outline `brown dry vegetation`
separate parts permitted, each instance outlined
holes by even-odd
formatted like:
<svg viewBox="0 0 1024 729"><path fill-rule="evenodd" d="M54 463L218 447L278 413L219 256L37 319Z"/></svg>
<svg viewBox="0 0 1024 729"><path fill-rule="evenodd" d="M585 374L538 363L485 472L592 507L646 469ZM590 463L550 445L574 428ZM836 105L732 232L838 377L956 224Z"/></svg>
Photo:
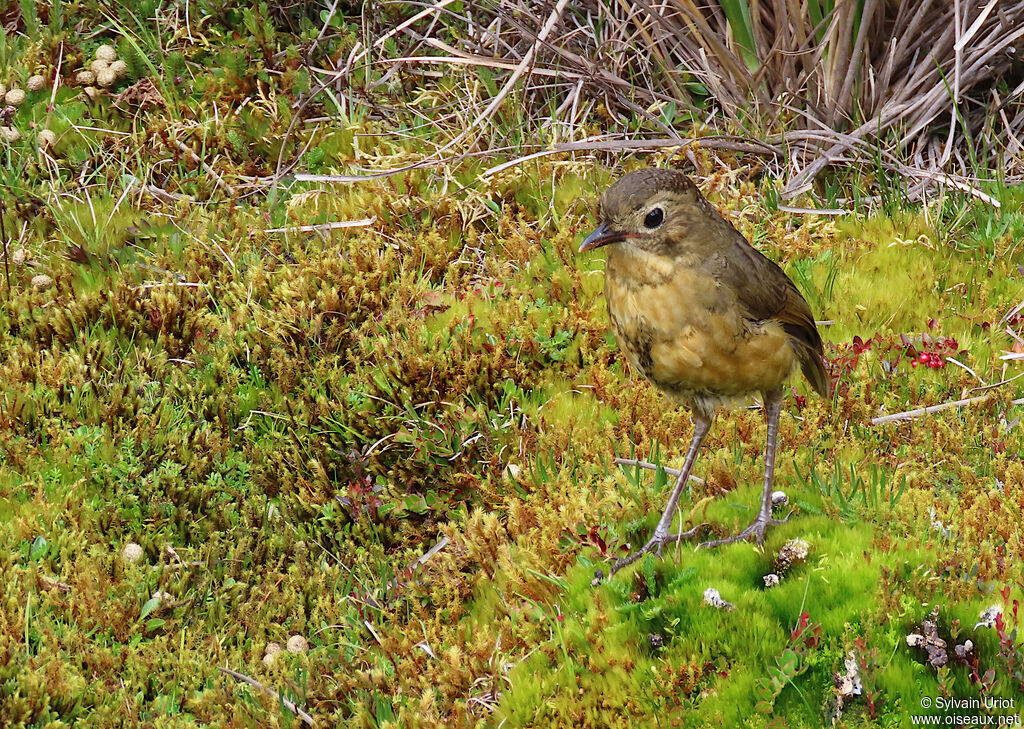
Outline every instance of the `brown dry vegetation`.
<svg viewBox="0 0 1024 729"><path fill-rule="evenodd" d="M467 67L478 71L462 89L462 100L442 108L457 119L444 146L426 158L443 160L479 138L491 149L507 149L509 140L502 125L491 122L496 109L490 96L515 98L526 134L515 139L517 149L538 135L544 141L533 148L572 151L656 148L699 139L703 146L759 154L786 183L781 195L787 199L808 191L825 169L836 167L873 171L872 185L885 186L890 175L907 179L905 194L915 201L943 184L984 197L984 182L1020 182L1024 118L1019 98L1024 89L1024 59L1020 51L1024 30L1024 3L852 2L695 3L689 0L629 3L596 1L570 4L562 2L437 3L407 17L380 21L333 71L319 70L325 84L340 77L353 90L342 99L358 104L356 88L372 96L387 88L418 88L424 75ZM381 81L363 85L359 81L367 66L384 71ZM427 124L432 111L418 115Z"/></svg>

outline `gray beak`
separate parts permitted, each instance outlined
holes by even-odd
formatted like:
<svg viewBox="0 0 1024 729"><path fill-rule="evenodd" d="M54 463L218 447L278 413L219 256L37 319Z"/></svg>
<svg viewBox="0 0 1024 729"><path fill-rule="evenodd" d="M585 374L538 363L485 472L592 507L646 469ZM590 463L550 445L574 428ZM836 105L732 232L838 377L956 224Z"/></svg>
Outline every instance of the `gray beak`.
<svg viewBox="0 0 1024 729"><path fill-rule="evenodd" d="M608 244L622 241L632 236L619 231L610 230L606 223L601 223L596 229L585 238L578 250L580 253L594 249Z"/></svg>

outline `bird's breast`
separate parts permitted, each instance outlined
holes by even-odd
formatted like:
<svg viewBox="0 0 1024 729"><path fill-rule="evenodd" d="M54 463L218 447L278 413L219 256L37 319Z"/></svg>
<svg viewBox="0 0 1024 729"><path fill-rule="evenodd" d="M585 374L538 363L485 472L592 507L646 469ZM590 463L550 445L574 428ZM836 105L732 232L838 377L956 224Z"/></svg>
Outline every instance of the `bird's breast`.
<svg viewBox="0 0 1024 729"><path fill-rule="evenodd" d="M639 276L623 270L609 262L605 286L606 298L613 332L630 365L662 390L691 401L697 394L710 394L726 398L739 397L776 388L792 374L797 360L788 336L778 322L752 322L746 318L735 293L700 269L681 266L659 271L646 270Z"/></svg>

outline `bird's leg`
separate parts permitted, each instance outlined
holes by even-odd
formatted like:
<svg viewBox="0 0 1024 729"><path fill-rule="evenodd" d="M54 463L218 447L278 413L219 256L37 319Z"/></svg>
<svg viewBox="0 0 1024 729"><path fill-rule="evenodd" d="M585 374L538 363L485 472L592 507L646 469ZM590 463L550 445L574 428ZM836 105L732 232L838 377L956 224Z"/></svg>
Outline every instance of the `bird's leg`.
<svg viewBox="0 0 1024 729"><path fill-rule="evenodd" d="M712 548L748 539L753 534L758 545L762 543L766 529L770 525L777 525L787 521L772 518L772 492L779 418L782 405L782 390L776 390L765 394L764 403L767 425L764 483L760 509L757 517L753 523L738 534L726 538L700 543L697 548Z"/></svg>
<svg viewBox="0 0 1024 729"><path fill-rule="evenodd" d="M695 423L694 432L683 468L679 473L665 509L650 540L641 548L627 556L616 561L610 570L609 576L638 560L645 553L654 552L660 557L663 546L669 542L691 537L696 533L698 527L678 534L671 534L669 530L675 514L679 499L686 484L700 447L712 423L713 416L695 415Z"/></svg>

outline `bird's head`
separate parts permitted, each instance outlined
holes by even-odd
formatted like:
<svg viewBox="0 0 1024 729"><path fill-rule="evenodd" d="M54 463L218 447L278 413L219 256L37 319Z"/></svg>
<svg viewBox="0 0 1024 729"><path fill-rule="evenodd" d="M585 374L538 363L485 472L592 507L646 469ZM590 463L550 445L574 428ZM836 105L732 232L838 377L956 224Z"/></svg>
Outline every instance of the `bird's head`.
<svg viewBox="0 0 1024 729"><path fill-rule="evenodd" d="M690 178L679 172L667 169L650 168L632 172L619 179L602 197L599 207L599 225L583 242L579 249L580 253L610 244L621 243L639 248L648 253L673 256L697 232L694 228L704 226L715 213Z"/></svg>

